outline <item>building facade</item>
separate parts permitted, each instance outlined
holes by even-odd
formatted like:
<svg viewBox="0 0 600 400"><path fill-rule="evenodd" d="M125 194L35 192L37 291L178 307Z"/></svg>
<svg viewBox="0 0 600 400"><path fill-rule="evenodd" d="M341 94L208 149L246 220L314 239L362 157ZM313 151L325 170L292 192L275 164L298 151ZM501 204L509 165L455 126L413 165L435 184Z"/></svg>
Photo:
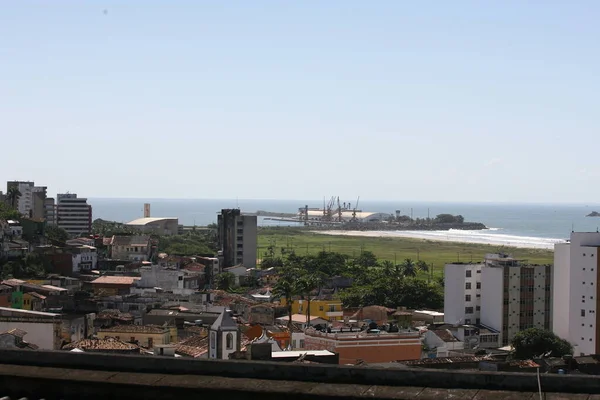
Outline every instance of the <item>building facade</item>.
<svg viewBox="0 0 600 400"><path fill-rule="evenodd" d="M319 300L315 299L310 301L310 316L320 318L326 321L335 321L343 319L343 306L341 300ZM292 314L298 314L307 315L309 311L308 308L309 305L307 300L297 299L292 302ZM285 298L280 299L281 304L286 304Z"/></svg>
<svg viewBox="0 0 600 400"><path fill-rule="evenodd" d="M481 315L480 305L481 291L481 269L484 264L449 264L445 266L444 275L445 282L444 287L444 316L445 322L455 324L473 324L480 323Z"/></svg>
<svg viewBox="0 0 600 400"><path fill-rule="evenodd" d="M600 233L572 232L569 243L556 244L554 259L555 278L553 286L552 329L557 335L571 343L574 347L575 355L600 354L600 337L598 329L600 325L600 317L598 303L600 296L600 289L598 285L600 281Z"/></svg>
<svg viewBox="0 0 600 400"><path fill-rule="evenodd" d="M110 245L111 258L119 260L138 261L147 261L150 259L152 250L150 236L115 236L112 237Z"/></svg>
<svg viewBox="0 0 600 400"><path fill-rule="evenodd" d="M218 216L218 245L222 252L224 267L229 267L239 265L243 265L247 268L252 268L256 267L257 251L257 215L243 215L239 209L223 209Z"/></svg>
<svg viewBox="0 0 600 400"><path fill-rule="evenodd" d="M34 182L16 181L9 181L7 184L7 192L11 187L16 187L21 194L17 200L16 207L21 214L33 218L40 219L44 218L44 205L46 197L47 187L43 186L35 186Z"/></svg>
<svg viewBox="0 0 600 400"><path fill-rule="evenodd" d="M111 337L126 342L138 344L148 348L152 348L156 345L166 345L176 340L176 335L172 337L173 332L170 328L162 326L144 325L118 325L113 327L99 330L97 334L98 338L103 339L109 338Z"/></svg>
<svg viewBox="0 0 600 400"><path fill-rule="evenodd" d="M78 198L76 194L68 193L66 194L58 194L57 197L56 218L57 222L57 226L65 230L71 237L84 236L91 232L92 216L92 210L91 206L87 204L87 198Z"/></svg>
<svg viewBox="0 0 600 400"><path fill-rule="evenodd" d="M445 267L445 322L453 324L480 324L499 332L501 345L507 345L519 331L530 328L552 329L552 283L553 267L549 265L527 265L524 261L500 254L487 254L483 264L450 264Z"/></svg>
<svg viewBox="0 0 600 400"><path fill-rule="evenodd" d="M48 226L55 226L57 222L56 208L55 199L53 198L46 198L44 202L44 217Z"/></svg>
<svg viewBox="0 0 600 400"><path fill-rule="evenodd" d="M383 363L408 360L416 360L421 359L422 343L418 332L403 332L383 334L361 332L347 333L326 333L309 328L305 332L305 350L328 350L335 353L339 353L339 364L355 364L361 360L368 363Z"/></svg>

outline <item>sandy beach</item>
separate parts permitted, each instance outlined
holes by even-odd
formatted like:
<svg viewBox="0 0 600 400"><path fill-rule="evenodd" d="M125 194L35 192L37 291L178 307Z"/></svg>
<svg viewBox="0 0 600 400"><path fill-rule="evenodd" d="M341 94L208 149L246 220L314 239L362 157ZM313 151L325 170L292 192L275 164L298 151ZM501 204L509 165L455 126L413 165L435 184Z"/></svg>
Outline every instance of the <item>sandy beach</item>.
<svg viewBox="0 0 600 400"><path fill-rule="evenodd" d="M498 230L493 228L491 229L476 231L455 230L443 231L340 231L336 230L326 231L313 231L314 233L327 235L344 236L381 237L400 237L427 240L463 243L470 243L533 249L546 249L553 250L556 243L564 243L566 240L554 238L543 238L507 235L503 234Z"/></svg>

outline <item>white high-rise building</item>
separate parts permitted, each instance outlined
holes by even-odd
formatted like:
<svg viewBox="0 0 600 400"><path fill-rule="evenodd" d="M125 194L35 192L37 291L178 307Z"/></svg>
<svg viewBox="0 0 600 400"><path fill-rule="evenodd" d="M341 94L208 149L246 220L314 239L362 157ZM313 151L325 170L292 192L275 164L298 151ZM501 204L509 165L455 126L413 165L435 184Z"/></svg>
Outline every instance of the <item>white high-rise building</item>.
<svg viewBox="0 0 600 400"><path fill-rule="evenodd" d="M600 233L596 232L590 233L572 232L569 243L555 244L554 262L555 276L553 287L553 319L552 330L559 336L573 344L576 355L600 354L600 337L598 329L600 324L597 318L598 307L600 276Z"/></svg>
<svg viewBox="0 0 600 400"><path fill-rule="evenodd" d="M481 271L483 264L449 264L445 266L444 275L445 280L444 287L444 316L445 322L455 324L480 324Z"/></svg>
<svg viewBox="0 0 600 400"><path fill-rule="evenodd" d="M76 194L66 193L68 194L57 194L57 205L56 209L57 223L58 227L62 228L71 236L75 237L89 234L91 232L92 214L91 206L87 204L87 198L78 198Z"/></svg>
<svg viewBox="0 0 600 400"><path fill-rule="evenodd" d="M503 254L487 254L483 264L450 264L445 266L445 302L444 306L445 322L455 324L480 324L498 331L503 345L508 344L519 331L532 327L551 329L551 310L552 266L546 265L529 265L523 260L518 260Z"/></svg>
<svg viewBox="0 0 600 400"><path fill-rule="evenodd" d="M44 203L46 196L47 187L43 186L35 186L34 182L16 181L7 181L7 192L12 187L16 187L21 194L16 201L16 208L20 214L30 217L37 218L44 218Z"/></svg>

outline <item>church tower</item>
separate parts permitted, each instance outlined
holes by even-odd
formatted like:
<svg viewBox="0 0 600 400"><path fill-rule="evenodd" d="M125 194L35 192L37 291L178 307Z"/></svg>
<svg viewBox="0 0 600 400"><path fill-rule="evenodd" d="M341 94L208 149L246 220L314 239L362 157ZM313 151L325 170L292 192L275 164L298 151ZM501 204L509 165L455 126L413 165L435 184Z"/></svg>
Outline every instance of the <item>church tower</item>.
<svg viewBox="0 0 600 400"><path fill-rule="evenodd" d="M213 324L209 331L209 359L229 359L229 355L240 350L240 334L237 324L224 309L221 314Z"/></svg>

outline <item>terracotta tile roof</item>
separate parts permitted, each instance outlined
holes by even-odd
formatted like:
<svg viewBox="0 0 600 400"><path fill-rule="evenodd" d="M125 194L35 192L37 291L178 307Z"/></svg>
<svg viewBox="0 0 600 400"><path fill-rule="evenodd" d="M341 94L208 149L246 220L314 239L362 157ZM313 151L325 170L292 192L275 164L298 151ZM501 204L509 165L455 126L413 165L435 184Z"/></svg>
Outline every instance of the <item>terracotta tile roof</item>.
<svg viewBox="0 0 600 400"><path fill-rule="evenodd" d="M113 237L104 237L102 240L102 244L105 246L109 246L111 244L112 238Z"/></svg>
<svg viewBox="0 0 600 400"><path fill-rule="evenodd" d="M98 314L96 318L99 319L112 319L126 321L131 321L134 319L133 315L132 315L128 313L123 313L118 310L104 310L99 313Z"/></svg>
<svg viewBox="0 0 600 400"><path fill-rule="evenodd" d="M197 335L188 338L178 343L176 349L176 353L196 358L202 356L208 352L208 336L204 335Z"/></svg>
<svg viewBox="0 0 600 400"><path fill-rule="evenodd" d="M23 339L23 338L27 333L26 331L19 329L15 328L4 332L0 334L9 334L20 338Z"/></svg>
<svg viewBox="0 0 600 400"><path fill-rule="evenodd" d="M10 279L2 281L2 284L12 286L10 287L17 286L21 285L27 282L17 279Z"/></svg>
<svg viewBox="0 0 600 400"><path fill-rule="evenodd" d="M142 278L137 277L117 276L103 276L98 278L91 282L93 284L107 284L126 285L133 286L134 282Z"/></svg>
<svg viewBox="0 0 600 400"><path fill-rule="evenodd" d="M64 346L62 350L71 350L77 348L84 350L132 350L139 349L139 346L131 343L126 343L121 341L114 338L108 338L104 339L84 339L77 342L70 343Z"/></svg>
<svg viewBox="0 0 600 400"><path fill-rule="evenodd" d="M37 298L41 300L45 300L46 298L46 296L44 296L38 293L34 292L30 292L26 294L29 295L33 297Z"/></svg>
<svg viewBox="0 0 600 400"><path fill-rule="evenodd" d="M433 330L432 332L436 334L442 341L447 342L457 342L458 340L452 334L449 330L445 329L440 329L438 330Z"/></svg>
<svg viewBox="0 0 600 400"><path fill-rule="evenodd" d="M163 333L169 329L161 326L153 325L118 325L113 327L102 329L100 329L100 332L105 332L105 333L109 332L114 333L143 333L158 334Z"/></svg>
<svg viewBox="0 0 600 400"><path fill-rule="evenodd" d="M150 236L120 236L114 235L111 241L111 245L128 246L147 246L150 241Z"/></svg>

